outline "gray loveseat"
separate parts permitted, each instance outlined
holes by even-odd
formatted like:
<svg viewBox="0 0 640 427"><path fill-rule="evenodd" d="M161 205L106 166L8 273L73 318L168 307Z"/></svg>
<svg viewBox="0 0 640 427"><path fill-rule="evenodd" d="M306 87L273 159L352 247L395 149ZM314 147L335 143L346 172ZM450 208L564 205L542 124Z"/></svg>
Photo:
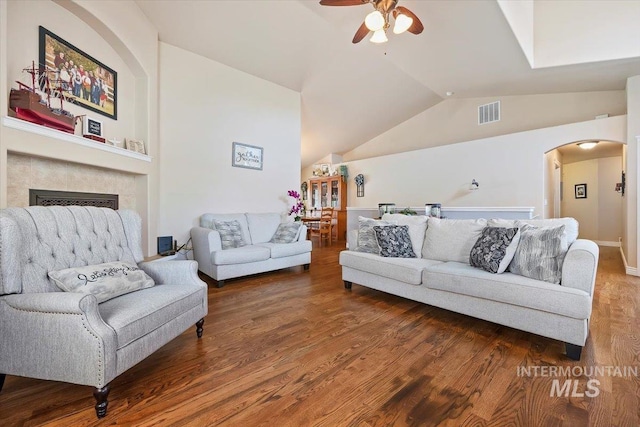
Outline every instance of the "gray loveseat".
<svg viewBox="0 0 640 427"><path fill-rule="evenodd" d="M98 418L106 415L110 381L142 360L195 324L197 336L201 338L204 319L207 313L207 286L197 277L197 266L195 261L144 262L141 247L141 220L137 213L130 211L115 211L107 208L54 206L48 207L8 208L0 211L0 391L7 374L93 386ZM143 274L140 269L153 279L156 285L117 296L100 303L95 294L62 291L49 276L50 272L89 266L88 270L107 262L132 265L137 274Z"/></svg>
<svg viewBox="0 0 640 427"><path fill-rule="evenodd" d="M403 220L409 227L417 258L394 258L348 250L341 252L340 261L345 288L350 289L354 283L431 305L565 342L567 355L578 361L588 333L599 253L598 245L591 241L578 238L578 224L573 218L522 221L541 228L565 225L565 236L568 249L562 263L560 285L507 272L496 274L469 265L469 251L479 236L478 231L487 225L497 227L515 227L515 220L439 220L437 229L413 223L419 218ZM349 249L358 247L358 229L349 234ZM382 219L393 220L402 217L385 215Z"/></svg>
<svg viewBox="0 0 640 427"><path fill-rule="evenodd" d="M194 258L198 263L198 268L203 273L217 281L217 286L222 287L226 279L239 277L291 267L303 265L305 270L308 270L311 260L312 243L307 238L307 227L301 224L294 241L290 243L276 243L270 242L282 222L281 213L255 213L221 214L206 213L200 217L199 227L192 228L190 232L194 251ZM237 221L240 226L243 246L223 249L221 236L215 225L215 221L227 223Z"/></svg>

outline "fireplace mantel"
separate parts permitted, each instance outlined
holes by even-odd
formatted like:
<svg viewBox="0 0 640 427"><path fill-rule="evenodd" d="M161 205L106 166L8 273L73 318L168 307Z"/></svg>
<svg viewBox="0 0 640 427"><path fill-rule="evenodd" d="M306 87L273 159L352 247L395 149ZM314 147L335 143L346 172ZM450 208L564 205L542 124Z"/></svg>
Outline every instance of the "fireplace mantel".
<svg viewBox="0 0 640 427"><path fill-rule="evenodd" d="M4 127L32 134L36 136L33 143L24 143L24 138L20 144L8 147L8 151L40 157L72 161L70 162L85 164L144 175L148 174L152 157L147 155L97 142L75 135L31 123L20 119L4 116L1 121ZM44 145L44 149L39 148L35 140L39 137L45 137L48 142ZM62 154L69 152L70 144L77 146L77 151L71 145L73 156Z"/></svg>

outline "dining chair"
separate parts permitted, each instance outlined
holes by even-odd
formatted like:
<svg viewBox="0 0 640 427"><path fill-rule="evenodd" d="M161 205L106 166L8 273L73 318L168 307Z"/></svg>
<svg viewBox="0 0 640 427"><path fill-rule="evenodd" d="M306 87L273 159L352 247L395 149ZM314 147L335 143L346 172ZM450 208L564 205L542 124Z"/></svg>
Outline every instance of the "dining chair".
<svg viewBox="0 0 640 427"><path fill-rule="evenodd" d="M328 239L330 245L332 241L333 222L334 210L332 207L323 207L321 211L320 217L317 223L317 227L311 229L311 236L319 236L319 241L321 247L322 245L323 239Z"/></svg>

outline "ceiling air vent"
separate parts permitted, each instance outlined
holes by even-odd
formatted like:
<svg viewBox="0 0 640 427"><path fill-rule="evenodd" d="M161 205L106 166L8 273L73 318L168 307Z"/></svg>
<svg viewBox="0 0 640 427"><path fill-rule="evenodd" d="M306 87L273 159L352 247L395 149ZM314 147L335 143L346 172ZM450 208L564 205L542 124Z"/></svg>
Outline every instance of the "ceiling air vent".
<svg viewBox="0 0 640 427"><path fill-rule="evenodd" d="M500 120L500 100L495 102L479 106L478 109L478 125L480 125L498 121Z"/></svg>

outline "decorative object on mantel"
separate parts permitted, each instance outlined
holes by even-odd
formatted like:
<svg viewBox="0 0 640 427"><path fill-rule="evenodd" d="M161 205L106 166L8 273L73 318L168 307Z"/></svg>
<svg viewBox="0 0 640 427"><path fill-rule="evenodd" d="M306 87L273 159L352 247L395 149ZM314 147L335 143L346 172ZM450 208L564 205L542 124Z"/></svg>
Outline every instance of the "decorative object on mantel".
<svg viewBox="0 0 640 427"><path fill-rule="evenodd" d="M441 203L427 203L429 204L425 204L425 215L431 217L440 218L441 216Z"/></svg>
<svg viewBox="0 0 640 427"><path fill-rule="evenodd" d="M470 186L470 190L477 190L479 187L479 183L474 179L473 178Z"/></svg>
<svg viewBox="0 0 640 427"><path fill-rule="evenodd" d="M119 148L125 148L125 144L124 140L120 140L116 138L111 138L113 139L109 139L106 141L107 145L110 145Z"/></svg>
<svg viewBox="0 0 640 427"><path fill-rule="evenodd" d="M407 8L397 5L398 0L321 0L319 5L330 6L351 6L371 3L376 10L368 14L354 36L352 43L358 43L367 36L372 30L374 34L369 40L374 43L383 43L389 41L385 33L390 26L390 13L396 21L393 30L394 34L400 34L406 31L416 35L421 33L424 27L419 18Z"/></svg>
<svg viewBox="0 0 640 427"><path fill-rule="evenodd" d="M385 213L389 213L391 214L396 213L395 203L378 203L378 207L379 215L380 219Z"/></svg>
<svg viewBox="0 0 640 427"><path fill-rule="evenodd" d="M250 169L263 170L263 148L256 146L233 142L232 147L232 166Z"/></svg>
<svg viewBox="0 0 640 427"><path fill-rule="evenodd" d="M84 115L82 122L82 133L83 137L91 139L100 142L104 143L105 139L103 136L103 131L102 122L93 118Z"/></svg>
<svg viewBox="0 0 640 427"><path fill-rule="evenodd" d="M301 221L301 218L304 214L305 207L303 202L301 199L301 194L294 190L288 190L288 196L294 198L294 202L292 206L288 211L288 215L295 215L294 221Z"/></svg>
<svg viewBox="0 0 640 427"><path fill-rule="evenodd" d="M308 199L308 183L305 181L301 183L301 192L302 200L305 201Z"/></svg>
<svg viewBox="0 0 640 427"><path fill-rule="evenodd" d="M348 177L348 169L347 165L340 165L339 168L339 174L346 180Z"/></svg>
<svg viewBox="0 0 640 427"><path fill-rule="evenodd" d="M42 73L46 75L50 82L56 82L52 86L63 94L66 100L117 121L117 73L113 70L97 60L41 26L39 26L39 60Z"/></svg>
<svg viewBox="0 0 640 427"><path fill-rule="evenodd" d="M357 197L364 197L364 178L363 174L359 174L354 178L357 188Z"/></svg>
<svg viewBox="0 0 640 427"><path fill-rule="evenodd" d="M40 66L37 70L33 61L31 68L22 69L31 76L30 85L17 81L18 89L11 89L9 99L9 115L13 117L61 131L73 134L75 130L76 119L73 114L63 108L65 97L60 88L52 86L46 74L41 71ZM36 80L41 86L36 85Z"/></svg>
<svg viewBox="0 0 640 427"><path fill-rule="evenodd" d="M410 216L416 216L417 214L417 212L409 207L406 207L406 208L399 211L397 211L394 213Z"/></svg>
<svg viewBox="0 0 640 427"><path fill-rule="evenodd" d="M142 154L146 154L144 142L142 140L138 140L126 138L126 140L125 138L126 149L137 152Z"/></svg>

